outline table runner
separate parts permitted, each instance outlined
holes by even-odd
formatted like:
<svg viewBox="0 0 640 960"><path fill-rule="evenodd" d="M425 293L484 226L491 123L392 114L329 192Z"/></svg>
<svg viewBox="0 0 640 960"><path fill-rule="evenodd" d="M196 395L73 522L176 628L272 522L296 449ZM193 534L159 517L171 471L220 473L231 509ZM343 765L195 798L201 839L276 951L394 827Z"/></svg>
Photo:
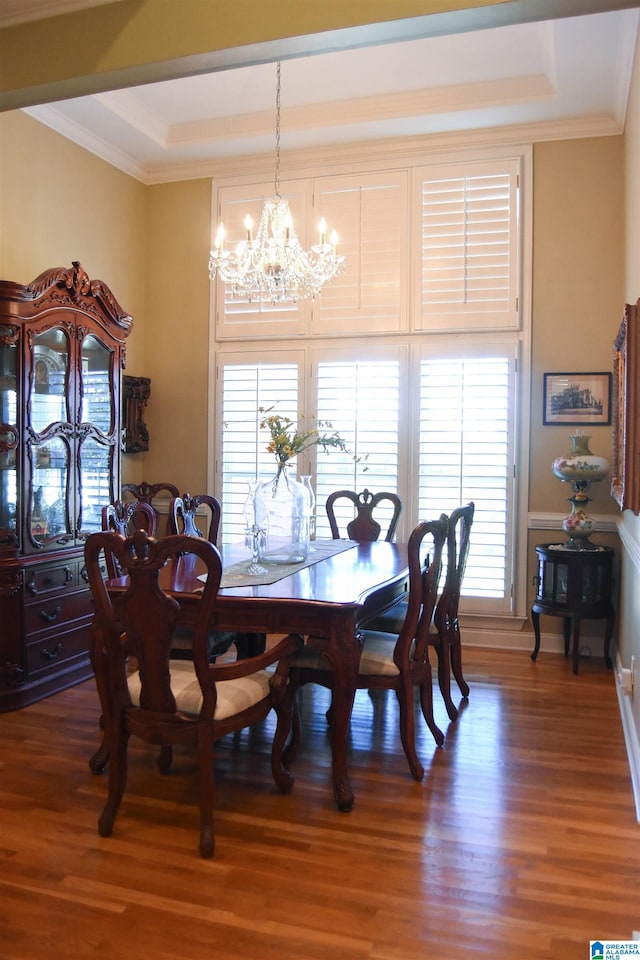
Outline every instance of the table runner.
<svg viewBox="0 0 640 960"><path fill-rule="evenodd" d="M312 540L308 558L305 562L293 564L279 564L269 565L265 564L268 568L266 573L258 575L248 574L246 570L250 562L250 558L235 563L223 569L220 588L255 586L271 584L329 557L353 548L357 545L355 540ZM201 580L206 580L206 574L197 577Z"/></svg>

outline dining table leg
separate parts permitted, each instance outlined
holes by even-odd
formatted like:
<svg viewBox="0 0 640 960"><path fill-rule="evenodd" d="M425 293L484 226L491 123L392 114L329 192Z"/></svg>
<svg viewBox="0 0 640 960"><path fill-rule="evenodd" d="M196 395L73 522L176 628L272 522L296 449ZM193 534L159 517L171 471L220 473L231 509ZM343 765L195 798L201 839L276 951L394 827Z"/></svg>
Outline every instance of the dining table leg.
<svg viewBox="0 0 640 960"><path fill-rule="evenodd" d="M309 637L309 644L327 659L331 665L333 674L331 722L332 773L334 798L339 809L344 812L350 811L354 803L354 795L348 775L347 753L350 723L357 683L361 646L354 618L334 624L329 638Z"/></svg>

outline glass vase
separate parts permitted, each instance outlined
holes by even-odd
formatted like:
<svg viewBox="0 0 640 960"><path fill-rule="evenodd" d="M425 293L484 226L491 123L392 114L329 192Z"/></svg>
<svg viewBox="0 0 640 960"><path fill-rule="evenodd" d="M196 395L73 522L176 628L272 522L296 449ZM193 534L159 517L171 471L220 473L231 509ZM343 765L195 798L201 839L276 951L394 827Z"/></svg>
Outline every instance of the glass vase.
<svg viewBox="0 0 640 960"><path fill-rule="evenodd" d="M309 528L310 500L308 487L297 481L292 470L287 464L279 463L275 476L260 482L255 493L255 524L263 531L259 544L259 559L261 563L272 564L291 564L304 562L308 559L310 534Z"/></svg>

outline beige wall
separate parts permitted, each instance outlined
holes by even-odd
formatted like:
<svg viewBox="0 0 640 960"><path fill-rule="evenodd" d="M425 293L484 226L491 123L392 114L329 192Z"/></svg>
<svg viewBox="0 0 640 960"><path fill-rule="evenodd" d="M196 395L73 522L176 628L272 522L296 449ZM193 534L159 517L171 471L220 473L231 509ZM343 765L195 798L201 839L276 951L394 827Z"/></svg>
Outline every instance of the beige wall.
<svg viewBox="0 0 640 960"><path fill-rule="evenodd" d="M570 452L569 427L542 425L544 372L583 371L608 372L612 371L613 343L620 322L624 266L624 244L623 137L536 143L534 150L534 226L533 253L531 414L529 427L530 447L529 513L568 515L570 488L556 479L550 467L556 456ZM535 545L565 538L554 531L531 529L528 536L527 610L535 597L534 577L538 571ZM590 487L590 514L617 519L620 511L610 494L609 478ZM612 438L611 427L599 426L591 428L591 452L610 458ZM584 643L598 656L602 654L604 625L601 621L583 624ZM595 529L594 541L619 550L618 534ZM541 628L545 634L562 634L563 621L559 618L542 617ZM528 621L525 629L529 634L533 628Z"/></svg>
<svg viewBox="0 0 640 960"><path fill-rule="evenodd" d="M70 266L73 260L79 260L91 278L105 280L122 307L134 317L134 329L127 342L127 374L144 376L148 364L144 357L145 329L141 319L146 313L146 249L148 192L144 186L20 112L0 113L0 277L27 284L45 269L56 266ZM142 464L125 457L131 480L141 479Z"/></svg>
<svg viewBox="0 0 640 960"><path fill-rule="evenodd" d="M629 667L632 655L635 659L635 695L628 704L633 723L633 731L627 731L627 739L635 733L634 754L636 758L635 777L637 804L640 812L640 518L626 510L622 516L621 537L624 558L621 588L620 618L620 659L623 666ZM625 303L635 303L640 297L640 37L637 44L625 135L625 249ZM636 457L640 457L640 451L636 451Z"/></svg>
<svg viewBox="0 0 640 960"><path fill-rule="evenodd" d="M612 347L622 312L624 250L623 221L623 142L621 136L596 139L563 141L537 144L534 150L534 199L532 381L530 438L532 467L528 509L535 512L564 510L570 491L553 476L550 467L554 457L570 451L569 427L542 426L543 380L544 372L612 371ZM617 505L610 495L609 482L592 485L590 511L597 514L618 513ZM611 449L611 427L591 427L591 451L608 457Z"/></svg>
<svg viewBox="0 0 640 960"><path fill-rule="evenodd" d="M323 0L323 4L305 0L236 0L129 0L71 12L36 24L29 22L1 29L2 69L0 73L0 104L8 109L205 71L221 67L298 56L346 45L388 41L400 31L412 30L401 22L407 18L436 16L430 29L435 32L448 28L467 29L513 22L521 16L520 3L487 0L385 0ZM593 12L594 0L570 0L573 13Z"/></svg>
<svg viewBox="0 0 640 960"><path fill-rule="evenodd" d="M54 266L69 266L73 260L79 260L92 278L103 279L112 289L121 306L135 317L145 311L145 250L147 193L142 185L19 112L0 114L0 276L27 284L44 270ZM133 374L141 374L144 335L139 327L135 338L129 337L127 369Z"/></svg>
<svg viewBox="0 0 640 960"><path fill-rule="evenodd" d="M195 494L207 491L208 355L209 280L208 275L208 254L211 237L211 184L208 179L149 187L148 276L148 309L145 315L145 342L146 374L152 378L152 390L147 419L150 435L150 450L144 457L145 480L171 480L184 492Z"/></svg>

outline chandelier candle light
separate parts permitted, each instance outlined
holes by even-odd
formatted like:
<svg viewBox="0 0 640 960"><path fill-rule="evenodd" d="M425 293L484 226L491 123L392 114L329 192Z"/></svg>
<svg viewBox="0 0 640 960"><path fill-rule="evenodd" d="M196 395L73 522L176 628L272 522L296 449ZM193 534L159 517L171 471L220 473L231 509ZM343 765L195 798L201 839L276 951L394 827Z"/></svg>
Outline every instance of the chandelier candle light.
<svg viewBox="0 0 640 960"><path fill-rule="evenodd" d="M232 252L225 247L225 228L221 222L217 229L214 250L210 251L209 274L211 279L218 277L230 288L231 298L251 300L265 298L274 303L294 302L301 298L314 298L320 294L322 287L344 269L345 257L338 254L338 235L334 230L328 243L326 239L327 226L323 217L318 226L319 242L305 252L296 234L288 201L280 195L279 179L280 171L280 115L281 63L277 62L276 112L275 196L264 201L259 225L254 238L252 217L246 216L244 223L247 237L238 243L236 250Z"/></svg>

